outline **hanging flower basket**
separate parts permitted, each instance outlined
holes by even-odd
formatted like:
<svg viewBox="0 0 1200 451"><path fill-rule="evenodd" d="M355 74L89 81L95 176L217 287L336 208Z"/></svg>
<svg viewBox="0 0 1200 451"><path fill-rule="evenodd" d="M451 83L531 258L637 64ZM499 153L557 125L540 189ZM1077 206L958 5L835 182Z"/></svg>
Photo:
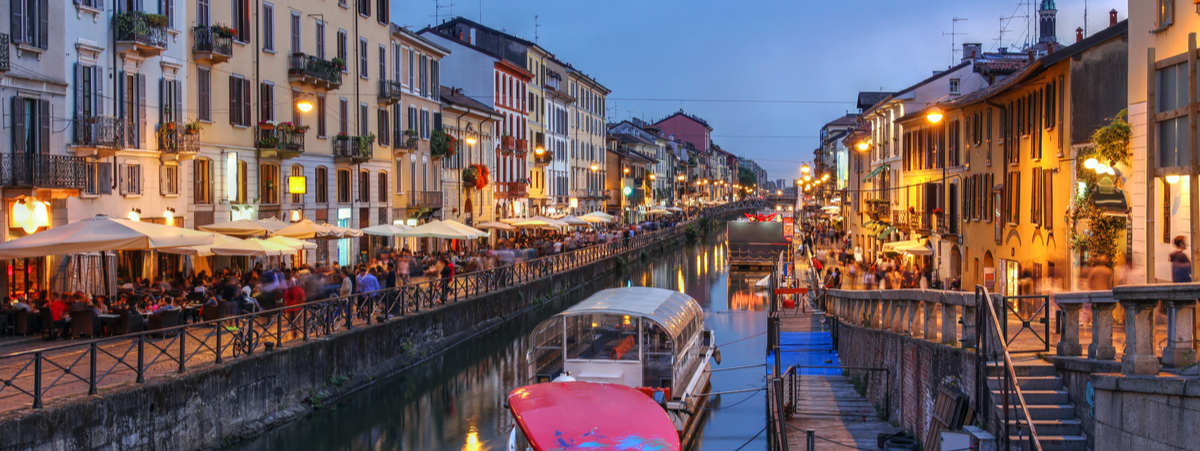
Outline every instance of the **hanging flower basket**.
<svg viewBox="0 0 1200 451"><path fill-rule="evenodd" d="M435 159L451 157L455 154L457 140L451 135L447 133L442 129L436 129L430 141L430 148L431 156Z"/></svg>
<svg viewBox="0 0 1200 451"><path fill-rule="evenodd" d="M468 189L481 189L487 186L489 174L488 167L480 164L473 164L462 170L462 182L464 187Z"/></svg>

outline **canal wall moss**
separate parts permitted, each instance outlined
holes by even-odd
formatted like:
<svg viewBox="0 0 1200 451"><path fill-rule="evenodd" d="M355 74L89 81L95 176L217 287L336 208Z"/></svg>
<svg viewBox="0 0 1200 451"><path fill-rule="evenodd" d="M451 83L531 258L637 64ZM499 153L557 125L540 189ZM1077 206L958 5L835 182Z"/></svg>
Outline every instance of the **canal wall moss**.
<svg viewBox="0 0 1200 451"><path fill-rule="evenodd" d="M216 365L194 368L185 373L101 391L99 395L57 399L44 408L9 412L0 417L0 450L190 450L213 449L256 435L264 430L336 402L340 398L408 368L565 293L575 290L618 269L631 259L650 257L684 241L682 233L648 246L532 282L417 314Z"/></svg>

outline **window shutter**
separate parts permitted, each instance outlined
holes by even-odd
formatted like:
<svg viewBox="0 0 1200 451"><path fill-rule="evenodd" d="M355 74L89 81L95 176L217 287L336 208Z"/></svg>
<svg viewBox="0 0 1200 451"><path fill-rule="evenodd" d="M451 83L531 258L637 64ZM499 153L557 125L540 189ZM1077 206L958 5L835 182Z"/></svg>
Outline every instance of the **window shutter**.
<svg viewBox="0 0 1200 451"><path fill-rule="evenodd" d="M48 41L49 15L48 10L49 0L46 0L38 2L39 30L39 33L37 46L42 49L48 49Z"/></svg>
<svg viewBox="0 0 1200 451"><path fill-rule="evenodd" d="M90 94L83 91L84 70L91 70L79 63L75 63L74 77L75 93L75 114L77 119L82 115L85 96ZM95 79L92 83L96 83Z"/></svg>
<svg viewBox="0 0 1200 451"><path fill-rule="evenodd" d="M164 195L167 194L167 177L168 167L164 165L160 165L159 178L160 195Z"/></svg>
<svg viewBox="0 0 1200 451"><path fill-rule="evenodd" d="M118 164L118 190L119 194L123 196L128 194L129 192L128 186L129 182L128 171L126 164Z"/></svg>
<svg viewBox="0 0 1200 451"><path fill-rule="evenodd" d="M440 101L440 69L439 71L440 64L438 60L432 60L430 69L432 81L431 93L433 100Z"/></svg>
<svg viewBox="0 0 1200 451"><path fill-rule="evenodd" d="M104 68L100 66L93 66L94 73L93 78L94 93L93 114L98 116L102 116L105 114L104 105L104 97L103 90L105 83ZM102 8L101 2L96 4Z"/></svg>
<svg viewBox="0 0 1200 451"><path fill-rule="evenodd" d="M1013 177L1014 181L1013 186L1014 199L1013 200L1014 204L1013 213L1013 223L1019 224L1020 201L1021 197L1020 192L1021 183L1020 185L1021 172L1014 172Z"/></svg>
<svg viewBox="0 0 1200 451"><path fill-rule="evenodd" d="M442 113L434 112L433 115L433 129L438 130L442 128Z"/></svg>
<svg viewBox="0 0 1200 451"><path fill-rule="evenodd" d="M192 198L194 204L200 204L204 200L201 194L204 190L204 185L206 182L206 178L200 175L203 169L204 163L201 162L205 160L195 159L192 164L193 168L193 194Z"/></svg>
<svg viewBox="0 0 1200 451"><path fill-rule="evenodd" d="M26 152L24 139L26 123L25 122L24 107L25 99L19 95L12 98L12 106L11 111L13 119L13 148L15 153Z"/></svg>
<svg viewBox="0 0 1200 451"><path fill-rule="evenodd" d="M248 126L251 125L251 120L252 116L251 111L251 88L249 79L243 79L242 81L242 125Z"/></svg>
<svg viewBox="0 0 1200 451"><path fill-rule="evenodd" d="M230 124L237 125L241 122L237 119L240 117L240 106L236 94L237 90L240 89L240 84L237 78L233 76L229 76L229 116Z"/></svg>
<svg viewBox="0 0 1200 451"><path fill-rule="evenodd" d="M1043 209L1043 226L1048 230L1053 229L1054 218L1053 211L1053 200L1054 196L1053 185L1053 171L1045 171L1043 174L1044 178L1043 183L1044 204Z"/></svg>
<svg viewBox="0 0 1200 451"><path fill-rule="evenodd" d="M173 87L174 95L174 103L172 113L172 118L173 122L180 123L184 122L186 116L183 109L182 103L182 83L177 80L171 82Z"/></svg>
<svg viewBox="0 0 1200 451"><path fill-rule="evenodd" d="M22 0L10 0L10 7L11 17L10 28L10 32L13 44L26 42L23 26L24 22L23 9L25 2Z"/></svg>
<svg viewBox="0 0 1200 451"><path fill-rule="evenodd" d="M39 100L37 103L39 110L39 147L38 152L45 154L50 154L51 119L51 109L50 102L45 100Z"/></svg>
<svg viewBox="0 0 1200 451"><path fill-rule="evenodd" d="M160 116L159 121L160 124L165 123L168 117L166 101L168 85L167 79L160 78L159 83L158 103Z"/></svg>
<svg viewBox="0 0 1200 451"><path fill-rule="evenodd" d="M142 175L141 171L142 167L141 165L132 165L131 184L131 191L138 195L142 194Z"/></svg>
<svg viewBox="0 0 1200 451"><path fill-rule="evenodd" d="M97 194L103 194L105 195L112 194L112 165L109 163L101 163L97 165Z"/></svg>
<svg viewBox="0 0 1200 451"><path fill-rule="evenodd" d="M147 120L146 117L146 77L142 74L137 74L137 92L136 107L138 111L138 117L139 123L135 128L138 132L138 148L143 149L147 148L145 138L144 128Z"/></svg>

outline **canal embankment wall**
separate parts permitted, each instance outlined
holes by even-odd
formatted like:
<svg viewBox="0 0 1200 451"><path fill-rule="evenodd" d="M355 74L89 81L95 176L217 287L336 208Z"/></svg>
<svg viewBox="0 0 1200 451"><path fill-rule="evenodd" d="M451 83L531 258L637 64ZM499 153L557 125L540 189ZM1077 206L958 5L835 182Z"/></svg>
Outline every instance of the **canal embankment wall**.
<svg viewBox="0 0 1200 451"><path fill-rule="evenodd" d="M58 399L39 409L27 409L6 413L0 420L0 450L196 450L217 448L249 437L332 403L349 394L402 371L525 312L613 272L630 259L651 257L686 240L686 234L682 231L634 250L523 284L415 314L219 364L189 370L184 373L103 390L97 395Z"/></svg>

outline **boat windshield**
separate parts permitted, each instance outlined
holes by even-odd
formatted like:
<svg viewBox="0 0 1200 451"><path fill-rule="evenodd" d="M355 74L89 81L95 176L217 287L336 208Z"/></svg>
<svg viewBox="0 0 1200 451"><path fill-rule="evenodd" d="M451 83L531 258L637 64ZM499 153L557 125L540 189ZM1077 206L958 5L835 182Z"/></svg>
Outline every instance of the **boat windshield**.
<svg viewBox="0 0 1200 451"><path fill-rule="evenodd" d="M639 339L638 334L640 318L632 318L628 315L610 314L585 314L566 317L567 359L592 360L614 360L635 361L639 360Z"/></svg>

